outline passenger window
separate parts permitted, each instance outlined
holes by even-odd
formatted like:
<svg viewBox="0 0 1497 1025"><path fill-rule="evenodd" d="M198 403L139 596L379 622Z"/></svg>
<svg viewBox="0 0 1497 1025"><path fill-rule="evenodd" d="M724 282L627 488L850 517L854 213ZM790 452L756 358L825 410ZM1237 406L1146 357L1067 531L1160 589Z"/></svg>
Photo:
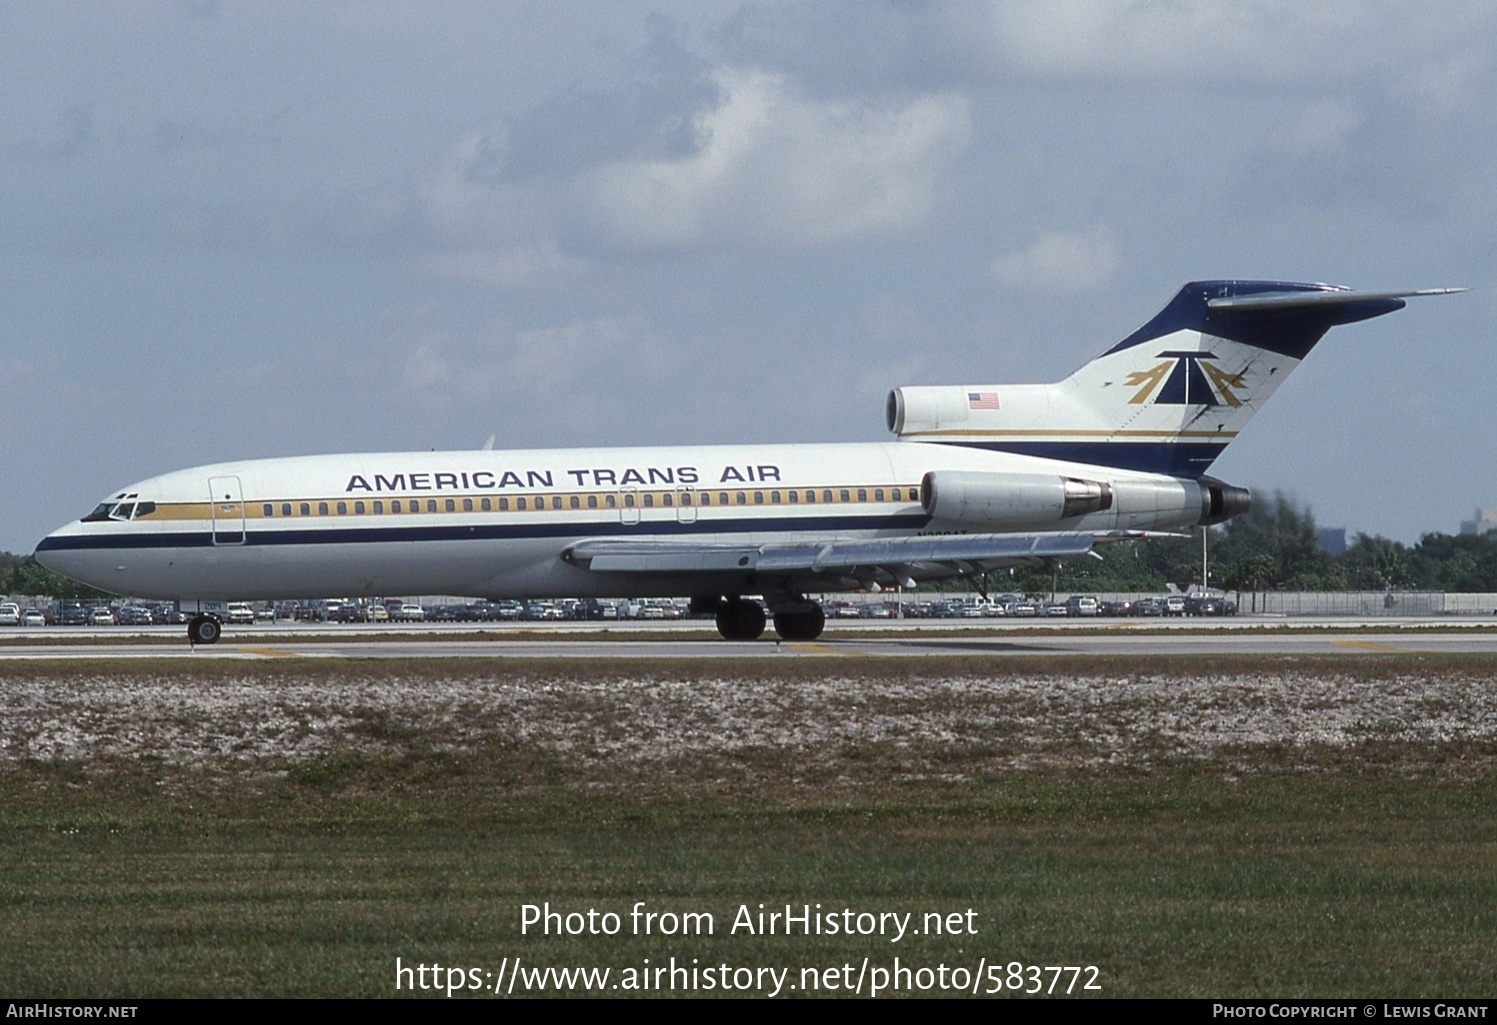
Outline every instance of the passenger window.
<svg viewBox="0 0 1497 1025"><path fill-rule="evenodd" d="M726 506L731 504L729 494L725 492L719 494L719 504Z"/></svg>
<svg viewBox="0 0 1497 1025"><path fill-rule="evenodd" d="M463 501L463 512L474 512L474 504L472 498L465 498Z"/></svg>
<svg viewBox="0 0 1497 1025"><path fill-rule="evenodd" d="M874 494L875 501L880 502L884 502L884 490L880 488L881 489L875 489Z"/></svg>
<svg viewBox="0 0 1497 1025"><path fill-rule="evenodd" d="M326 502L320 502L318 505L318 516L324 516L329 515L329 504Z"/></svg>
<svg viewBox="0 0 1497 1025"><path fill-rule="evenodd" d="M498 503L500 511L509 511L509 499L501 497Z"/></svg>
<svg viewBox="0 0 1497 1025"><path fill-rule="evenodd" d="M788 499L791 504L797 504L799 501L799 492L792 490L788 492Z"/></svg>
<svg viewBox="0 0 1497 1025"><path fill-rule="evenodd" d="M808 503L815 503L816 499L816 494L814 490L807 489L805 493L805 501Z"/></svg>
<svg viewBox="0 0 1497 1025"><path fill-rule="evenodd" d="M589 495L587 498L587 507L590 509L594 509L598 508L598 497L595 495Z"/></svg>
<svg viewBox="0 0 1497 1025"><path fill-rule="evenodd" d="M635 506L635 496L632 494L626 494L624 497L625 506L631 508Z"/></svg>
<svg viewBox="0 0 1497 1025"><path fill-rule="evenodd" d="M292 516L292 507L291 503L283 503L281 507L281 516Z"/></svg>
<svg viewBox="0 0 1497 1025"><path fill-rule="evenodd" d="M490 498L485 497L481 499L480 506L481 504L481 510L485 512L492 512L492 503Z"/></svg>
<svg viewBox="0 0 1497 1025"><path fill-rule="evenodd" d="M741 491L736 493L736 505L747 505L747 496L746 492Z"/></svg>
<svg viewBox="0 0 1497 1025"><path fill-rule="evenodd" d="M761 490L754 492L754 504L758 505L762 505L764 501L764 494Z"/></svg>
<svg viewBox="0 0 1497 1025"><path fill-rule="evenodd" d="M847 489L841 489L839 493L839 500L844 503L850 502L851 498L850 491Z"/></svg>
<svg viewBox="0 0 1497 1025"><path fill-rule="evenodd" d="M825 503L831 503L834 501L833 496L833 492L828 489L822 491L822 501Z"/></svg>
<svg viewBox="0 0 1497 1025"><path fill-rule="evenodd" d="M269 518L274 516L274 505L266 503L262 507L262 516Z"/></svg>
<svg viewBox="0 0 1497 1025"><path fill-rule="evenodd" d="M578 509L581 507L580 496L572 495L569 499L569 505L571 509Z"/></svg>
<svg viewBox="0 0 1497 1025"><path fill-rule="evenodd" d="M449 498L444 500L444 507L445 511L450 513L456 511L456 503L455 499Z"/></svg>
<svg viewBox="0 0 1497 1025"><path fill-rule="evenodd" d="M347 515L347 503L343 501L336 502L336 510L338 515Z"/></svg>
<svg viewBox="0 0 1497 1025"><path fill-rule="evenodd" d="M781 504L781 492L777 491L770 492L771 504Z"/></svg>
<svg viewBox="0 0 1497 1025"><path fill-rule="evenodd" d="M665 507L672 507L673 503L673 496L669 494L664 494L661 498L661 504Z"/></svg>
<svg viewBox="0 0 1497 1025"><path fill-rule="evenodd" d="M527 508L527 500L523 497L521 497L516 500L516 509L519 511L525 511Z"/></svg>
<svg viewBox="0 0 1497 1025"><path fill-rule="evenodd" d="M867 493L866 489L858 489L857 496L858 502L867 502Z"/></svg>
<svg viewBox="0 0 1497 1025"><path fill-rule="evenodd" d="M384 505L382 500L375 500L372 504L372 511L376 514L384 514Z"/></svg>
<svg viewBox="0 0 1497 1025"><path fill-rule="evenodd" d="M700 505L707 506L711 505L711 494L703 492L700 498Z"/></svg>
<svg viewBox="0 0 1497 1025"><path fill-rule="evenodd" d="M302 502L299 507L300 515L305 516L309 516L311 513L310 503Z"/></svg>
<svg viewBox="0 0 1497 1025"><path fill-rule="evenodd" d="M356 501L354 504L354 510L356 514L363 515L366 511L366 504L362 501Z"/></svg>
<svg viewBox="0 0 1497 1025"><path fill-rule="evenodd" d="M643 496L643 506L653 508L654 504L654 495L650 493L645 493Z"/></svg>
<svg viewBox="0 0 1497 1025"><path fill-rule="evenodd" d="M562 498L559 496L552 496L551 503L552 508L558 510L563 508Z"/></svg>

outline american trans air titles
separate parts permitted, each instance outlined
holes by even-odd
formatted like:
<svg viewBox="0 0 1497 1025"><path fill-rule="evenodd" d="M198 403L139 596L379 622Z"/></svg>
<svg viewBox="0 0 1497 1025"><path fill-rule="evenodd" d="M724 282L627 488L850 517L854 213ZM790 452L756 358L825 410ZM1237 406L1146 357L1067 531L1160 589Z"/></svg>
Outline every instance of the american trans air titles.
<svg viewBox="0 0 1497 1025"><path fill-rule="evenodd" d="M962 576L981 589L988 571L1020 565L1048 566L1095 553L1109 542L1221 521L1248 509L1248 493L1205 474L1213 461L1330 328L1399 310L1415 292L1356 292L1331 286L1258 281L1206 281L1187 284L1156 317L1061 382L899 387L888 395L887 419L896 441L860 444L406 453L305 456L225 463L166 473L112 492L93 511L43 539L35 554L50 569L114 593L176 601L195 614L187 632L194 643L212 643L222 630L216 613L226 601L344 595L446 594L490 598L690 596L695 611L713 613L725 639L754 640L772 623L783 640L814 640L825 624L815 593L886 588Z"/></svg>
<svg viewBox="0 0 1497 1025"><path fill-rule="evenodd" d="M694 466L659 467L653 466L638 467L629 466L621 468L594 467L581 469L571 468L558 472L552 469L433 471L399 471L388 473L352 474L344 490L348 493L396 493L438 491L473 491L513 489L552 489L559 477L578 488L592 488L667 485L695 486L703 482L703 472ZM781 482L780 468L772 464L727 465L706 479L719 484Z"/></svg>

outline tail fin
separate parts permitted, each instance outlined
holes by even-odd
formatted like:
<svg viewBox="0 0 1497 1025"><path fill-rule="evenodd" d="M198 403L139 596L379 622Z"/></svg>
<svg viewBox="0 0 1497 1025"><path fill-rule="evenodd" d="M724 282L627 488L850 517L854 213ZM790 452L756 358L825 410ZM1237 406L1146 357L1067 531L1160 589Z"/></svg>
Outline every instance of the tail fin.
<svg viewBox="0 0 1497 1025"><path fill-rule="evenodd" d="M1462 289L1362 293L1328 285L1255 281L1190 282L1155 318L1066 379L1056 384L897 388L888 397L888 427L903 439L949 443L1193 478L1201 475L1329 329L1403 309L1407 297L1452 293Z"/></svg>

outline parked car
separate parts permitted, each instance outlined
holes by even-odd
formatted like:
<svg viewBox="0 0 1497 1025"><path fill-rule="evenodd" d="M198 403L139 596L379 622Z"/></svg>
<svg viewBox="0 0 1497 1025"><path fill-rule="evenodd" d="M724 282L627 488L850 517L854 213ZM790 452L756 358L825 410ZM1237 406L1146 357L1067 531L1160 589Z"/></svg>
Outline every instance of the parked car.
<svg viewBox="0 0 1497 1025"><path fill-rule="evenodd" d="M1066 606L1069 615L1091 617L1098 615L1099 609L1098 599L1092 596L1080 595L1072 595L1067 599Z"/></svg>
<svg viewBox="0 0 1497 1025"><path fill-rule="evenodd" d="M1152 617L1164 615L1164 604L1162 599L1155 597L1148 597L1139 600L1133 604L1131 614L1140 617Z"/></svg>
<svg viewBox="0 0 1497 1025"><path fill-rule="evenodd" d="M87 625L115 625L117 621L114 611L107 607L94 607L88 610L86 619Z"/></svg>
<svg viewBox="0 0 1497 1025"><path fill-rule="evenodd" d="M228 604L227 615L228 622L232 624L253 624L255 619L253 607L248 602L233 602Z"/></svg>
<svg viewBox="0 0 1497 1025"><path fill-rule="evenodd" d="M524 609L519 602L511 600L503 600L490 604L489 616L491 620L507 621L520 620L524 614Z"/></svg>
<svg viewBox="0 0 1497 1025"><path fill-rule="evenodd" d="M89 610L82 601L65 599L56 603L53 607L53 623L59 625L87 625L89 618Z"/></svg>
<svg viewBox="0 0 1497 1025"><path fill-rule="evenodd" d="M0 625L20 625L21 621L21 610L18 604L7 602L0 605Z"/></svg>
<svg viewBox="0 0 1497 1025"><path fill-rule="evenodd" d="M43 626L47 625L47 618L45 612L39 609L33 608L28 608L22 612L20 626Z"/></svg>

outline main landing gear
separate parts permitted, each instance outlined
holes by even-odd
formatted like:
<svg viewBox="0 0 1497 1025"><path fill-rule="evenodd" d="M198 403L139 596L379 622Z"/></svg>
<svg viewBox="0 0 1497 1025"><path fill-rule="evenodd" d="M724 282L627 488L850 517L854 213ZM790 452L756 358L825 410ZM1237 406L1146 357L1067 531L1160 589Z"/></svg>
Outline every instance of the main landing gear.
<svg viewBox="0 0 1497 1025"><path fill-rule="evenodd" d="M188 624L188 635L190 643L194 645L210 645L215 643L219 640L222 633L222 624L215 616L204 614L198 614L191 619Z"/></svg>
<svg viewBox="0 0 1497 1025"><path fill-rule="evenodd" d="M726 598L692 599L692 610L698 612L715 611L717 629L724 639L734 641L749 641L759 639L767 626L767 617L763 606L756 600L734 596ZM799 596L793 596L781 601L771 600L774 628L781 639L789 641L811 641L820 636L825 626L825 614L818 603Z"/></svg>
<svg viewBox="0 0 1497 1025"><path fill-rule="evenodd" d="M716 615L716 625L721 637L731 641L752 641L761 636L766 627L766 616L764 608L756 601L733 596L720 602Z"/></svg>

